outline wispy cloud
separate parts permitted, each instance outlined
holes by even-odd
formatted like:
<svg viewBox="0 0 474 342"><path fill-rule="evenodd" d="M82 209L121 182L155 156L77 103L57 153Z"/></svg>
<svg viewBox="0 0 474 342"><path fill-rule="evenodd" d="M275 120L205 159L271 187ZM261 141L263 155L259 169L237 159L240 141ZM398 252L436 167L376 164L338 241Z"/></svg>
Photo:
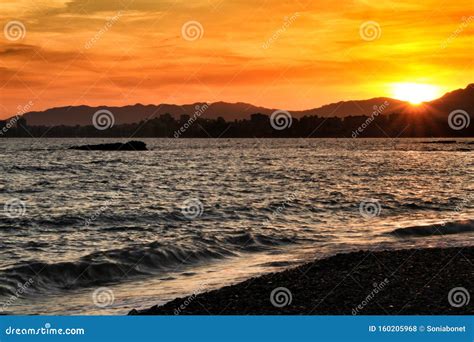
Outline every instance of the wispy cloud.
<svg viewBox="0 0 474 342"><path fill-rule="evenodd" d="M412 1L364 1L344 0L336 3L303 1L287 2L238 0L230 2L218 0L187 1L181 0L158 1L142 0L129 1L99 0L48 1L7 0L0 3L0 23L2 27L12 20L19 21L26 27L25 37L16 41L0 38L0 81L2 109L1 117L9 116L19 104L34 96L36 109L73 103L122 105L135 102L158 103L170 98L183 103L213 98L231 101L244 101L266 106L299 109L342 99L389 95L384 85L391 82L420 81L437 84L446 89L461 87L470 82L471 58L474 25L468 25L443 49L438 48L473 11L471 0L451 2L429 0L416 3ZM203 27L203 35L199 40L191 41L182 38L181 28L187 21L196 21ZM360 38L360 24L368 21L376 22L380 28L377 39L369 41ZM265 50L262 44L295 13L299 15ZM93 38L95 43L84 48Z"/></svg>

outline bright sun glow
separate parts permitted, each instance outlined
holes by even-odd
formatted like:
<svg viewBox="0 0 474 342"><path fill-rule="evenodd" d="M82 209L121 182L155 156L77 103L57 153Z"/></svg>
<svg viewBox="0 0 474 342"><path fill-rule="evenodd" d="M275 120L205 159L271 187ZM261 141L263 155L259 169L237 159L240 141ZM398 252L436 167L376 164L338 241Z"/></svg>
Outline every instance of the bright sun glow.
<svg viewBox="0 0 474 342"><path fill-rule="evenodd" d="M437 86L430 85L426 84L410 83L398 83L393 85L393 97L400 100L407 101L414 105L422 103L422 102L434 100L440 96L440 92Z"/></svg>

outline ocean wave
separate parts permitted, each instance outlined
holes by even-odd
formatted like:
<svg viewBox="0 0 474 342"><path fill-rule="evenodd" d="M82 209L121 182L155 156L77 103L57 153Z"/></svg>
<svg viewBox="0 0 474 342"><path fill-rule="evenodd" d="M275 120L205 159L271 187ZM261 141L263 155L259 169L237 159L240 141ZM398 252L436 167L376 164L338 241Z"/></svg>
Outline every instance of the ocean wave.
<svg viewBox="0 0 474 342"><path fill-rule="evenodd" d="M175 272L187 266L224 258L237 256L239 252L250 252L261 251L280 244L294 242L285 238L265 237L257 234L243 233L226 239L227 245L222 242L211 245L197 239L191 248L189 244L177 244L171 247L157 241L147 244L125 248L100 251L89 254L73 262L46 263L38 261L33 261L8 268L0 271L0 297L11 295L15 292L19 284L25 283L31 279L33 280L31 288L37 292L49 292L53 290L65 290L92 286L123 281L129 278Z"/></svg>
<svg viewBox="0 0 474 342"><path fill-rule="evenodd" d="M50 164L46 166L24 165L25 166L17 165L13 165L10 167L10 171L13 172L20 171L37 173L40 172L51 172L66 171L70 171L72 165L64 165L60 164L54 165ZM84 169L84 167L80 165L74 165L75 170L76 169Z"/></svg>
<svg viewBox="0 0 474 342"><path fill-rule="evenodd" d="M98 164L102 165L110 164L114 164L123 162L123 159L121 158L115 158L117 159L104 160L102 159L98 160L94 160L87 163L88 164Z"/></svg>
<svg viewBox="0 0 474 342"><path fill-rule="evenodd" d="M436 224L421 226L416 226L403 228L399 228L392 231L388 234L404 237L416 237L437 235L456 234L463 233L474 232L474 220L467 220L465 221L459 221Z"/></svg>
<svg viewBox="0 0 474 342"><path fill-rule="evenodd" d="M295 243L297 239L293 239L288 237L283 237L269 236L257 233L253 233L249 231L239 231L241 232L236 232L231 235L224 238L224 243L236 246L241 249L254 250L264 250L269 248L267 247L272 247Z"/></svg>
<svg viewBox="0 0 474 342"><path fill-rule="evenodd" d="M447 198L441 199L428 199L424 200L417 198L412 197L408 197L402 200L396 200L388 201L384 202L384 208L392 210L407 210L426 211L424 210L433 211L454 211L460 204L464 204L464 198L455 196Z"/></svg>
<svg viewBox="0 0 474 342"><path fill-rule="evenodd" d="M1 283L0 288L0 296L12 295L19 285L33 279L32 288L40 292L48 292L52 290L64 290L92 286L123 281L128 278L147 275L158 274L162 271L169 271L178 268L182 265L193 264L209 259L217 259L232 255L230 251L223 248L196 249L192 250L179 247L171 248L163 248L154 243L139 249L133 248L106 251L93 253L73 262L48 263L40 262L30 262L7 269L0 272Z"/></svg>

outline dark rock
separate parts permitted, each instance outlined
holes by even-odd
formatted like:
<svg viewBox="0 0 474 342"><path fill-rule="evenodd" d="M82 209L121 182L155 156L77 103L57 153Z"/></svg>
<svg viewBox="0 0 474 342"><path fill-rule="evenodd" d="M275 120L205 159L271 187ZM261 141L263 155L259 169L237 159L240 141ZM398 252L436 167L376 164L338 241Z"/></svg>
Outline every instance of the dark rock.
<svg viewBox="0 0 474 342"><path fill-rule="evenodd" d="M87 145L72 146L68 149L78 150L101 151L144 151L148 150L145 143L140 141L130 141L126 143L111 143L107 144Z"/></svg>

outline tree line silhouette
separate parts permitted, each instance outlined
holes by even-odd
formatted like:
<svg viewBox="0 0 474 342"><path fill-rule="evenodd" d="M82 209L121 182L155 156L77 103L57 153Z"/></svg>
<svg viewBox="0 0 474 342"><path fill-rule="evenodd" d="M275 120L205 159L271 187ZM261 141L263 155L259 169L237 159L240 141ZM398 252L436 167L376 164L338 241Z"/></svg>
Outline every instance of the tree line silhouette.
<svg viewBox="0 0 474 342"><path fill-rule="evenodd" d="M368 137L470 137L474 136L474 124L459 130L455 130L450 127L447 116L436 116L425 113L395 113L377 116L351 116L343 118L335 117L326 118L315 116L306 116L299 118L292 118L280 129L275 129L270 116L257 113L247 119L228 121L221 117L213 119L183 115L178 119L173 118L170 114L164 114L152 119L132 124L119 124L103 130L97 129L94 125L82 126L29 126L24 118L20 118L14 127L3 129L7 121L0 122L1 137L147 137L192 138L303 138L307 137L316 138L329 137L344 138L357 137L361 138Z"/></svg>

